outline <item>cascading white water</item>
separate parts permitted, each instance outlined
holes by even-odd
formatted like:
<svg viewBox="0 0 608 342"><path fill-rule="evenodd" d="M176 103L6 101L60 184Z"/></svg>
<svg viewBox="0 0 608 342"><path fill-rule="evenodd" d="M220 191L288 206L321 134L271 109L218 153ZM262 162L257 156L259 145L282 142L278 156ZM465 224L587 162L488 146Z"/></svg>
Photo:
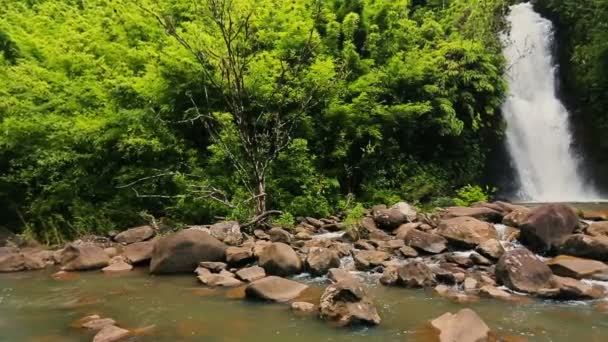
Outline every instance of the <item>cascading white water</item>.
<svg viewBox="0 0 608 342"><path fill-rule="evenodd" d="M589 201L597 198L596 193L587 187L579 172L579 161L571 150L572 139L569 127L567 110L556 96L555 69L551 48L553 33L552 23L535 12L530 3L521 3L511 7L511 12L507 18L510 24L510 33L504 36L504 54L508 63L507 78L509 89L508 97L502 108L507 125L506 133L508 149L514 161L520 182L519 200L546 202L571 201Z"/></svg>

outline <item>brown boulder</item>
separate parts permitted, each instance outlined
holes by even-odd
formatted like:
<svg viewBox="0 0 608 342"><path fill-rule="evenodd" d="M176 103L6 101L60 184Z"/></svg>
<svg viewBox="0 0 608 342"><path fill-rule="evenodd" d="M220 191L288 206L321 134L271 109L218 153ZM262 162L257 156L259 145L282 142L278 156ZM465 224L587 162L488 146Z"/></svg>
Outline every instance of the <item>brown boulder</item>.
<svg viewBox="0 0 608 342"><path fill-rule="evenodd" d="M120 273L130 271L134 268L133 267L132 265L121 259L123 258L117 257L120 258L116 262L112 262L109 266L104 267L102 270L104 273L110 273L108 274L116 273Z"/></svg>
<svg viewBox="0 0 608 342"><path fill-rule="evenodd" d="M245 265L254 260L254 256L253 253L252 248L244 247L231 247L226 248L226 261L229 266L233 267L237 267Z"/></svg>
<svg viewBox="0 0 608 342"><path fill-rule="evenodd" d="M276 242L271 244L263 250L259 257L259 265L264 268L267 274L282 276L287 276L300 273L302 269L302 263L300 258L290 246L280 242Z"/></svg>
<svg viewBox="0 0 608 342"><path fill-rule="evenodd" d="M442 218L445 219L450 219L460 217L472 217L480 220L489 222L500 223L503 217L503 213L499 211L490 208L484 207L450 207L443 213Z"/></svg>
<svg viewBox="0 0 608 342"><path fill-rule="evenodd" d="M592 222L585 230L586 234L593 236L599 236L608 237L608 221L603 221L599 222Z"/></svg>
<svg viewBox="0 0 608 342"><path fill-rule="evenodd" d="M245 292L247 298L259 299L277 302L285 302L293 299L297 297L308 288L308 286L291 280L275 276L269 276L253 282L246 287Z"/></svg>
<svg viewBox="0 0 608 342"><path fill-rule="evenodd" d="M490 239L483 242L476 247L476 251L482 255L489 258L494 259L498 259L504 254L505 250L500 242L496 239Z"/></svg>
<svg viewBox="0 0 608 342"><path fill-rule="evenodd" d="M374 267L382 265L384 261L388 259L391 256L387 253L382 251L356 251L353 257L355 262L355 266L358 270L365 271L370 269Z"/></svg>
<svg viewBox="0 0 608 342"><path fill-rule="evenodd" d="M408 221L408 217L399 209L395 208L391 208L389 209L380 209L374 210L373 217L376 224L380 229L391 231L398 227L402 224Z"/></svg>
<svg viewBox="0 0 608 342"><path fill-rule="evenodd" d="M599 261L564 255L560 255L546 262L554 274L559 276L579 279L586 278L591 278L603 280L608 280L608 265Z"/></svg>
<svg viewBox="0 0 608 342"><path fill-rule="evenodd" d="M502 222L505 225L513 227L519 227L526 219L530 213L530 209L529 209L525 207L521 207L514 210L509 213L503 217Z"/></svg>
<svg viewBox="0 0 608 342"><path fill-rule="evenodd" d="M489 340L490 330L484 321L471 309L465 308L454 314L448 312L437 318L431 321L431 325L437 332L439 342L484 342Z"/></svg>
<svg viewBox="0 0 608 342"><path fill-rule="evenodd" d="M180 273L193 272L197 267L201 261L223 261L225 258L225 253L227 246L209 234L201 230L193 229L185 229L175 233L171 234L158 239L154 246L150 263L150 273L162 274L165 273Z"/></svg>
<svg viewBox="0 0 608 342"><path fill-rule="evenodd" d="M212 225L209 229L211 236L226 244L231 246L235 246L241 244L243 240L243 235L242 235L239 223L235 221L224 221Z"/></svg>
<svg viewBox="0 0 608 342"><path fill-rule="evenodd" d="M500 258L496 266L495 273L498 281L512 290L529 293L539 293L551 287L551 279L553 275L550 268L541 261L531 252L524 248L520 248L508 251Z"/></svg>
<svg viewBox="0 0 608 342"><path fill-rule="evenodd" d="M462 216L464 217L457 217L441 221L436 232L445 238L456 246L463 248L473 248L482 243L490 239L498 239L498 233L492 224L470 217Z"/></svg>
<svg viewBox="0 0 608 342"><path fill-rule="evenodd" d="M431 287L436 284L435 276L431 269L427 265L422 262L413 260L409 262L402 266L397 269L397 283L408 288Z"/></svg>
<svg viewBox="0 0 608 342"><path fill-rule="evenodd" d="M305 302L293 302L291 305L291 309L296 312L307 313L313 313L317 311L317 309L315 305L311 303Z"/></svg>
<svg viewBox="0 0 608 342"><path fill-rule="evenodd" d="M579 234L568 236L562 244L559 249L561 253L574 256L604 261L608 261L608 237L600 236L591 236Z"/></svg>
<svg viewBox="0 0 608 342"><path fill-rule="evenodd" d="M236 276L240 279L247 282L251 282L264 278L266 275L266 273L262 267L258 266L254 266L246 268L237 271Z"/></svg>
<svg viewBox="0 0 608 342"><path fill-rule="evenodd" d="M155 230L151 226L147 225L145 226L135 227L124 231L114 236L114 241L125 244L131 244L137 242L141 242L152 238L155 234Z"/></svg>
<svg viewBox="0 0 608 342"><path fill-rule="evenodd" d="M553 287L559 289L559 292L555 296L561 299L566 299L570 300L577 299L596 299L603 298L605 294L604 288L598 285L594 285L585 283L576 279L567 277L553 276L552 282Z"/></svg>
<svg viewBox="0 0 608 342"><path fill-rule="evenodd" d="M340 326L349 326L358 324L373 325L378 325L381 321L380 317L373 301L361 283L353 279L346 279L330 285L326 288L321 297L319 308L321 318L329 320Z"/></svg>
<svg viewBox="0 0 608 342"><path fill-rule="evenodd" d="M558 246L562 239L573 233L577 227L579 222L579 218L571 207L561 204L549 204L537 207L531 210L528 216L520 225L520 231L519 240L533 251L540 252L549 251Z"/></svg>
<svg viewBox="0 0 608 342"><path fill-rule="evenodd" d="M133 243L128 245L123 248L123 254L132 264L136 264L140 263L149 262L152 256L152 253L156 240L151 240L149 241L139 242Z"/></svg>
<svg viewBox="0 0 608 342"><path fill-rule="evenodd" d="M35 249L31 250L22 250L22 252L26 269L31 270L36 270L43 269L49 266L54 265L55 261L54 259L53 252L48 250L42 250Z"/></svg>
<svg viewBox="0 0 608 342"><path fill-rule="evenodd" d="M92 245L82 245L70 244L65 248L64 248L60 255L60 262L62 266L61 269L67 271L73 271L78 270L78 271L98 269L108 266L110 260L109 258L102 248Z"/></svg>
<svg viewBox="0 0 608 342"><path fill-rule="evenodd" d="M312 247L309 251L305 261L305 265L307 270L314 276L320 276L326 274L330 268L336 268L340 266L340 260L337 254L333 251L327 248L319 247Z"/></svg>
<svg viewBox="0 0 608 342"><path fill-rule="evenodd" d="M21 271L26 269L25 263L25 259L22 253L20 253L18 249L11 247L0 247L0 272L12 272Z"/></svg>
<svg viewBox="0 0 608 342"><path fill-rule="evenodd" d="M288 232L282 228L274 227L275 228L271 228L268 232L269 237L271 242L279 242L283 243L288 244L292 241L292 235Z"/></svg>
<svg viewBox="0 0 608 342"><path fill-rule="evenodd" d="M415 229L408 232L405 237L404 241L406 245L414 248L420 251L428 253L435 254L443 252L447 247L447 240L441 236L429 233L424 232Z"/></svg>

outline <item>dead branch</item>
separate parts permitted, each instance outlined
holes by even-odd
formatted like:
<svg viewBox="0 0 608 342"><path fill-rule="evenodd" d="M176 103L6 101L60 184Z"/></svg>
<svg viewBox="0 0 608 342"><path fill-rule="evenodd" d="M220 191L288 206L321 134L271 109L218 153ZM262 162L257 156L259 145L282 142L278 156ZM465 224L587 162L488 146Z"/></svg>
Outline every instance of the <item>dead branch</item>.
<svg viewBox="0 0 608 342"><path fill-rule="evenodd" d="M265 220L270 216L283 214L283 212L278 210L268 210L256 216L249 222L245 224L241 225L241 228L247 228L251 226L257 225L261 222Z"/></svg>

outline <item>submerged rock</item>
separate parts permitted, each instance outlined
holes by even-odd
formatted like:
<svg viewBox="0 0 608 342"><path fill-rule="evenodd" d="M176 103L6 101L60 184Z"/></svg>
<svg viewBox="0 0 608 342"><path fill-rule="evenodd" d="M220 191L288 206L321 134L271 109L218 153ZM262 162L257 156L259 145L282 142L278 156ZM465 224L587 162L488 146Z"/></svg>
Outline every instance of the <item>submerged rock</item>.
<svg viewBox="0 0 608 342"><path fill-rule="evenodd" d="M135 227L124 231L116 235L113 239L117 242L125 244L131 244L137 242L141 242L152 238L155 234L155 230L151 226L147 225L145 226Z"/></svg>
<svg viewBox="0 0 608 342"><path fill-rule="evenodd" d="M495 273L499 282L511 289L517 291L536 294L540 293L547 289L551 288L551 280L553 275L550 268L541 261L531 252L524 248L520 248L508 251L501 257L496 266Z"/></svg>
<svg viewBox="0 0 608 342"><path fill-rule="evenodd" d="M445 238L457 247L464 248L473 248L491 239L498 239L498 233L492 224L470 217L462 216L464 217L457 217L441 221L437 229L437 233Z"/></svg>
<svg viewBox="0 0 608 342"><path fill-rule="evenodd" d="M285 302L293 299L297 297L309 287L307 285L283 278L275 276L269 276L255 281L248 285L245 290L246 297L249 298L259 299L277 302Z"/></svg>
<svg viewBox="0 0 608 342"><path fill-rule="evenodd" d="M70 244L65 248L64 248L60 255L60 262L62 266L61 269L67 271L78 271L98 269L105 267L109 265L110 259L102 248L92 245L82 245Z"/></svg>
<svg viewBox="0 0 608 342"><path fill-rule="evenodd" d="M448 312L431 321L431 325L438 333L438 338L440 342L479 342L488 341L490 330L486 324L473 310L466 308L454 314Z"/></svg>
<svg viewBox="0 0 608 342"><path fill-rule="evenodd" d="M306 302L295 302L291 304L291 308L293 311L305 313L314 313L318 310L314 304Z"/></svg>
<svg viewBox="0 0 608 342"><path fill-rule="evenodd" d="M150 272L158 274L167 273L180 273L193 272L197 267L201 261L223 261L225 258L225 253L227 246L209 234L203 231L195 229L185 229L158 239L153 249L150 265Z"/></svg>
<svg viewBox="0 0 608 342"><path fill-rule="evenodd" d="M296 253L290 246L280 242L275 242L264 248L259 257L259 265L265 270L267 274L282 276L287 276L300 273L302 269L302 261Z"/></svg>
<svg viewBox="0 0 608 342"><path fill-rule="evenodd" d="M128 330L120 328L114 325L109 325L100 330L94 337L92 342L113 342L118 341L128 336L129 336L130 332Z"/></svg>
<svg viewBox="0 0 608 342"><path fill-rule="evenodd" d="M519 240L533 251L540 252L549 251L558 246L562 239L573 233L577 227L579 222L579 218L571 207L561 204L549 204L537 207L531 210L529 214L520 226L520 233Z"/></svg>
<svg viewBox="0 0 608 342"><path fill-rule="evenodd" d="M120 258L113 262L108 266L103 268L102 271L105 273L118 273L130 271L134 268L133 267L132 265L124 261L122 257L118 257L116 258Z"/></svg>
<svg viewBox="0 0 608 342"><path fill-rule="evenodd" d="M352 278L346 279L330 285L326 288L321 297L319 309L321 318L335 322L340 326L347 326L359 324L374 325L380 324L381 320L373 301L361 283Z"/></svg>

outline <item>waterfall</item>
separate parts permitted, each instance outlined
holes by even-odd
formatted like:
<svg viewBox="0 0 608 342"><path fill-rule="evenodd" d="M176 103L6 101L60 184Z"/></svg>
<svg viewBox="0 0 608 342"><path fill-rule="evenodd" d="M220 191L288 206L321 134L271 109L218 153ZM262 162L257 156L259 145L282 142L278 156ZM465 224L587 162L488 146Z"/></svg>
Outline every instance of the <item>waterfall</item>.
<svg viewBox="0 0 608 342"><path fill-rule="evenodd" d="M556 68L552 56L553 27L551 22L537 14L529 2L511 6L511 11L507 18L510 25L510 33L503 37L504 49L508 69L506 75L509 88L509 92L502 109L507 125L506 134L508 150L514 162L520 183L518 200L543 202L580 201L591 201L599 196L587 186L579 170L579 160L571 149L572 139L569 126L569 113L556 95Z"/></svg>

